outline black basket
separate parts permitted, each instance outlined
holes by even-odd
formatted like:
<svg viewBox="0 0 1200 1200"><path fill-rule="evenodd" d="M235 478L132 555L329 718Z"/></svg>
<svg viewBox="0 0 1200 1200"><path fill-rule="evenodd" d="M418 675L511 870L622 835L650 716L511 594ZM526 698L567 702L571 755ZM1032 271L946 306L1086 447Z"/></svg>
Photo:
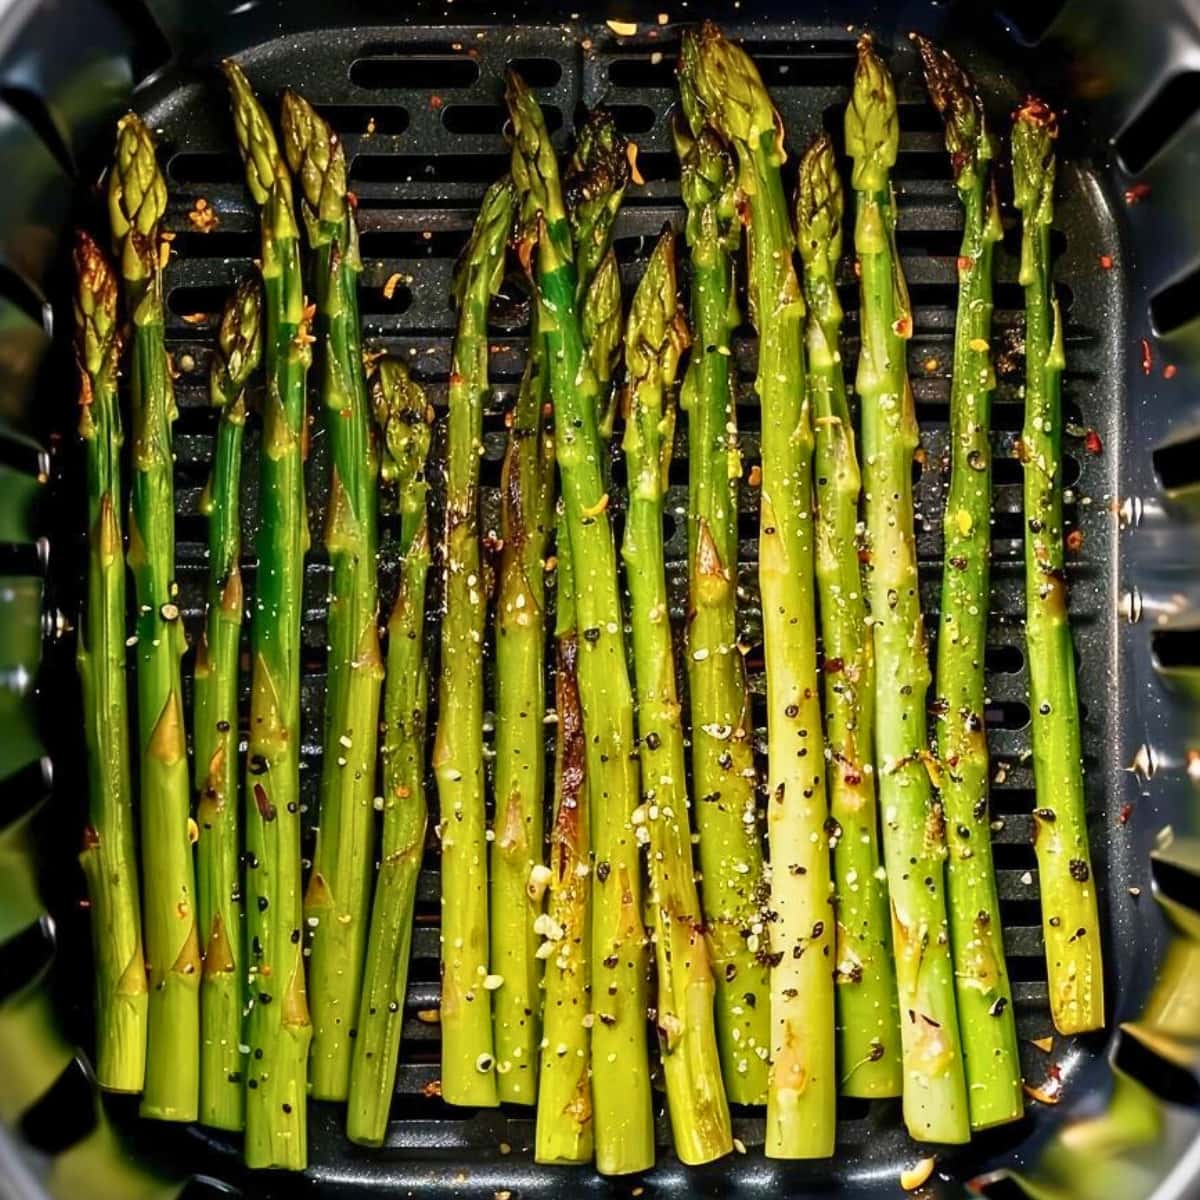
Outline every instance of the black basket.
<svg viewBox="0 0 1200 1200"><path fill-rule="evenodd" d="M959 214L940 128L905 33L912 27L946 44L974 74L1001 133L1023 92L1034 87L1064 113L1053 253L1068 346L1063 398L1070 426L1095 430L1103 450L1067 439L1068 524L1084 535L1070 568L1093 854L1102 897L1110 1026L1116 1036L1059 1040L1051 1057L1029 1040L1051 1032L1039 918L1024 653L1021 485L1012 449L1022 418L1021 297L1011 208L998 261L995 327L1005 345L994 404L995 514L988 723L997 870L1025 1076L1033 1085L1060 1071L1064 1101L941 1155L927 1187L937 1194L1058 1186L1060 1195L1195 1195L1200 1169L1185 1153L1200 1122L1200 1017L1183 1021L1191 946L1169 938L1200 929L1188 777L1200 779L1200 533L1200 407L1195 398L1200 302L1200 218L1192 195L1200 137L1200 15L1187 0L982 4L749 4L715 11L631 6L638 33L618 37L597 11L507 11L415 4L407 20L367 1L267 0L236 5L200 0L28 0L0 16L0 371L0 1179L18 1196L142 1196L193 1174L192 1189L232 1187L249 1196L408 1194L555 1196L579 1189L675 1194L894 1193L900 1169L928 1153L905 1138L897 1102L840 1101L837 1156L829 1163L787 1164L762 1158L762 1113L734 1111L734 1131L749 1153L697 1170L675 1160L660 1098L657 1168L633 1180L603 1181L590 1169L534 1166L532 1109L457 1110L427 1092L439 1073L437 1030L414 1015L437 1004L438 864L431 848L420 885L400 1068L385 1147L366 1151L345 1140L340 1106L310 1105L310 1168L302 1178L244 1172L238 1140L206 1130L140 1121L130 1098L95 1096L86 1058L91 1026L87 914L75 854L86 802L71 620L78 607L81 509L62 239L73 221L104 228L94 186L111 150L113 119L132 103L156 131L172 196L165 226L177 235L168 276L168 341L177 367L178 578L188 631L200 628L206 567L199 502L216 426L204 383L221 302L258 253L257 215L244 189L217 60L236 54L264 98L297 86L342 134L359 203L366 340L408 358L439 411L444 408L452 326L448 277L487 184L506 169L501 73L514 62L535 89L562 149L581 109L603 104L638 146L643 185L628 194L615 240L628 295L663 223L681 215L667 113L675 100L674 63L683 24L710 14L754 53L785 121L792 158L823 127L838 141L858 32L871 28L896 75L900 105L899 244L915 310L909 361L926 455L916 488L924 612L937 613ZM522 368L528 299L515 279L492 312L494 394L485 415L485 527L494 522L504 422ZM303 755L309 792L319 776L327 564L316 550L307 572ZM756 494L742 493L742 618L755 642ZM857 292L849 260L842 267L848 369L857 357ZM682 599L685 521L668 518L668 577ZM321 520L326 463L319 435L308 465L313 528ZM757 458L757 407L747 385L739 415L747 463ZM686 503L686 440L679 441L667 510ZM199 234L186 214L200 196L217 210L218 230ZM748 328L734 345L738 370L749 383L756 351ZM256 432L249 428L244 488L255 492ZM1149 1134L1119 1115L1131 1096ZM253 518L243 574L253 587ZM391 564L386 520L382 528L385 591ZM1164 961L1166 982L1139 1021Z"/></svg>

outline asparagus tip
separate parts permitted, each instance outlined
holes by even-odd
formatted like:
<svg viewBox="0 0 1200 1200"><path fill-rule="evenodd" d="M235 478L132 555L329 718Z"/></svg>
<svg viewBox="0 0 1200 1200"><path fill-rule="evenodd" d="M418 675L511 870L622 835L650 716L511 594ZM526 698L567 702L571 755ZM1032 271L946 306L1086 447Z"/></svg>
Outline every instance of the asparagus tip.
<svg viewBox="0 0 1200 1200"><path fill-rule="evenodd" d="M412 379L405 362L385 355L377 362L371 383L374 417L382 437L384 453L382 457L381 473L385 483L396 486L401 495L423 469L431 438L431 414L423 389Z"/></svg>
<svg viewBox="0 0 1200 1200"><path fill-rule="evenodd" d="M510 116L512 142L511 165L512 176L522 200L520 219L524 228L530 232L536 227L539 214L548 222L556 222L565 216L558 174L557 159L541 108L526 83L516 70L509 66L505 74L505 98Z"/></svg>
<svg viewBox="0 0 1200 1200"><path fill-rule="evenodd" d="M926 84L932 101L944 121L946 146L950 154L956 182L959 187L971 187L982 163L991 158L992 148L982 100L971 77L949 53L915 31L909 35L921 54Z"/></svg>
<svg viewBox="0 0 1200 1200"><path fill-rule="evenodd" d="M155 274L159 266L158 228L167 203L166 185L158 164L152 135L140 116L130 111L118 121L116 151L108 188L108 207L115 248L123 277L132 282L143 281Z"/></svg>
<svg viewBox="0 0 1200 1200"><path fill-rule="evenodd" d="M796 219L799 249L804 262L810 262L820 254L833 265L840 257L844 203L843 189L837 168L832 139L823 132L811 144L801 159L796 207Z"/></svg>
<svg viewBox="0 0 1200 1200"><path fill-rule="evenodd" d="M231 58L222 61L221 67L228 81L236 135L246 171L247 183L256 204L265 205L276 180L286 172L271 123L242 68Z"/></svg>
<svg viewBox="0 0 1200 1200"><path fill-rule="evenodd" d="M218 333L218 353L214 355L211 396L214 405L219 407L235 401L260 361L262 350L261 289L257 279L247 278L240 282L226 304Z"/></svg>
<svg viewBox="0 0 1200 1200"><path fill-rule="evenodd" d="M298 179L303 197L312 215L324 222L340 223L346 215L347 170L344 149L340 139L307 99L289 87L284 91L281 101L281 128L283 136L283 147L289 167Z"/></svg>
<svg viewBox="0 0 1200 1200"><path fill-rule="evenodd" d="M846 108L845 133L847 152L854 161L852 181L856 190L877 191L886 186L888 173L896 161L899 139L898 113L894 84L888 68L877 52L871 34L864 33L857 43L857 60L850 103Z"/></svg>
<svg viewBox="0 0 1200 1200"><path fill-rule="evenodd" d="M512 235L517 196L512 177L505 175L490 186L485 194L469 240L455 268L451 291L460 307L466 299L466 290L475 271L482 267L489 271L488 292L494 295L500 285L504 270L504 249Z"/></svg>
<svg viewBox="0 0 1200 1200"><path fill-rule="evenodd" d="M1017 208L1030 215L1044 209L1045 220L1049 220L1049 207L1052 195L1055 165L1053 143L1058 135L1058 116L1042 99L1029 95L1013 114L1012 155L1014 197Z"/></svg>
<svg viewBox="0 0 1200 1200"><path fill-rule="evenodd" d="M91 379L103 370L106 359L115 367L114 349L119 349L119 332L117 316L118 298L117 280L107 257L98 243L86 230L77 229L73 257L77 284L75 300L76 319L75 326L76 353L84 382L80 394L80 404L86 408L92 401Z"/></svg>
<svg viewBox="0 0 1200 1200"><path fill-rule="evenodd" d="M745 50L728 39L712 21L705 21L698 31L685 34L679 70L682 88L696 99L696 116L702 115L726 137L757 152L764 134L775 136L774 152L777 165L783 161L781 123L755 64Z"/></svg>

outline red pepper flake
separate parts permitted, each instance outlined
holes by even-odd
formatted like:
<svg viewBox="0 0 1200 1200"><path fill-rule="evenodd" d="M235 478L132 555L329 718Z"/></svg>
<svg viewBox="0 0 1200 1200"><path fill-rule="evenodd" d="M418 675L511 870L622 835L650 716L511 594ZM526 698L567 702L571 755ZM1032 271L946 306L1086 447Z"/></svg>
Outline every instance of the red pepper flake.
<svg viewBox="0 0 1200 1200"><path fill-rule="evenodd" d="M1101 254L1098 259L1099 265L1101 269L1107 271L1112 269L1113 265L1113 258L1107 254Z"/></svg>
<svg viewBox="0 0 1200 1200"><path fill-rule="evenodd" d="M1152 351L1150 343L1148 338L1140 338L1141 365L1143 374L1147 376L1151 374L1153 366Z"/></svg>
<svg viewBox="0 0 1200 1200"><path fill-rule="evenodd" d="M1084 535L1081 529L1072 529L1066 534L1065 543L1067 551L1071 553L1077 553L1082 549L1084 542Z"/></svg>
<svg viewBox="0 0 1200 1200"><path fill-rule="evenodd" d="M961 255L957 257L957 269L961 272L967 272L974 266L974 259L969 256Z"/></svg>
<svg viewBox="0 0 1200 1200"><path fill-rule="evenodd" d="M1173 364L1166 364L1164 367L1162 372L1163 378L1169 380L1174 378L1177 373L1177 367Z"/></svg>
<svg viewBox="0 0 1200 1200"><path fill-rule="evenodd" d="M1124 194L1124 198L1127 205L1133 206L1139 203L1149 195L1151 191L1149 184L1142 182L1138 182L1126 190Z"/></svg>
<svg viewBox="0 0 1200 1200"><path fill-rule="evenodd" d="M1118 818L1120 825L1126 825L1133 811L1132 803L1126 802L1120 807Z"/></svg>
<svg viewBox="0 0 1200 1200"><path fill-rule="evenodd" d="M1087 452L1093 455L1099 455L1103 453L1103 443L1098 433L1093 429L1089 428L1085 434L1084 445Z"/></svg>
<svg viewBox="0 0 1200 1200"><path fill-rule="evenodd" d="M444 100L439 95L435 94L430 97L429 105L432 109L437 110L441 109L444 105Z"/></svg>

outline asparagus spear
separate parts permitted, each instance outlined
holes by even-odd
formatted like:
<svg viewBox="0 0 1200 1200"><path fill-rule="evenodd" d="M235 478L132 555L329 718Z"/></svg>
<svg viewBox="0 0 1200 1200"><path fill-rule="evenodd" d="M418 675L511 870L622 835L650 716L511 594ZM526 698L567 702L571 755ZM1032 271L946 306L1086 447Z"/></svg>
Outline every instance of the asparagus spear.
<svg viewBox="0 0 1200 1200"><path fill-rule="evenodd" d="M812 519L812 427L806 394L802 336L804 304L792 262L794 240L780 176L783 157L780 119L750 58L708 23L685 39L681 71L707 119L736 150L740 187L749 204L749 289L752 316L759 334L758 392L762 413L762 472L759 581L763 612L769 740L768 823L772 869L770 900L772 1067L768 1085L766 1151L772 1157L824 1157L832 1154L835 1134L834 1001L831 962L833 921L820 708L817 677Z"/></svg>
<svg viewBox="0 0 1200 1200"><path fill-rule="evenodd" d="M368 401L359 328L357 282L361 271L355 219L348 200L345 154L340 140L304 98L287 90L282 103L283 149L301 190L301 212L313 256L314 292L322 353L321 395L331 460L330 494L324 538L332 569L328 622L328 663L318 834L304 904L305 919L312 931L308 972L313 1031L310 1067L311 1094L318 1099L346 1099L367 935L371 864L374 851L374 799L379 704L383 678L378 631L376 496L378 461L370 434Z"/></svg>
<svg viewBox="0 0 1200 1200"><path fill-rule="evenodd" d="M542 862L544 833L545 759L545 685L544 562L552 512L553 470L553 434L543 427L543 406L548 398L543 341L535 307L526 366L510 422L509 440L501 475L501 549L496 616L496 702L495 835L491 847L491 968L503 980L493 997L493 1010L498 1094L501 1101L530 1104L536 1100L541 967L534 924L541 911L540 896L529 892L530 871Z"/></svg>
<svg viewBox="0 0 1200 1200"><path fill-rule="evenodd" d="M209 518L209 584L207 625L197 650L194 679L194 742L198 781L197 821L199 832L197 853L200 925L206 943L201 988L200 1120L213 1127L238 1130L245 1125L241 1054L245 972L239 867L238 788L238 669L244 600L239 561L241 547L239 502L242 447L247 408L244 389L262 354L260 281L246 279L229 298L222 318L210 379L210 400L220 411L213 470L202 504Z"/></svg>
<svg viewBox="0 0 1200 1200"><path fill-rule="evenodd" d="M488 385L487 308L502 278L505 248L513 223L516 192L507 176L489 188L454 280L459 315L451 371L443 588L445 598L436 741L433 756L441 809L442 883L442 1094L447 1103L490 1107L498 1103L490 999L497 977L487 972L489 946L486 868L483 745L483 637L486 603L479 543L479 459L482 441L482 408Z"/></svg>
<svg viewBox="0 0 1200 1200"><path fill-rule="evenodd" d="M862 403L868 553L867 584L875 662L875 746L901 1019L904 1117L910 1134L916 1139L952 1143L968 1140L969 1126L943 883L945 851L943 811L930 783L935 768L927 747L925 705L930 676L919 598L911 481L912 459L920 441L904 352L913 321L895 247L895 208L888 177L898 149L898 124L893 81L868 36L859 40L857 69L844 127L856 200L855 247L860 267L862 347L855 384Z"/></svg>
<svg viewBox="0 0 1200 1200"><path fill-rule="evenodd" d="M536 279L555 415L555 436L571 555L576 569L576 616L583 639L577 664L584 721L594 871L591 965L594 1023L592 1030L592 1077L597 1165L602 1174L619 1174L648 1169L655 1159L645 1021L647 961L636 841L630 821L638 791L631 690L625 653L615 550L601 465L603 453L596 417L600 407L599 385L584 352L578 308L573 243L564 205L556 160L540 109L518 74L508 72L506 94L514 130L512 163L526 236L536 236Z"/></svg>
<svg viewBox="0 0 1200 1200"><path fill-rule="evenodd" d="M588 950L590 942L589 819L585 761L586 751L577 669L578 647L574 578L569 539L560 502L558 515L557 559L555 704L557 716L555 758L555 806L550 838L550 856L546 913L539 926L546 937L541 954L546 960L535 1151L535 1160L544 1163L581 1163L591 1161L594 1148L590 1070L590 1002Z"/></svg>
<svg viewBox="0 0 1200 1200"><path fill-rule="evenodd" d="M1052 292L1049 241L1053 210L1055 114L1041 101L1031 97L1015 113L1012 150L1015 200L1022 215L1021 279L1026 299L1026 373L1025 418L1019 452L1024 465L1026 616L1037 806L1034 817L1052 1017L1058 1030L1067 1035L1101 1028L1104 1022L1103 974L1096 892L1088 847L1074 653L1069 624L1064 566L1061 461L1061 375L1064 365L1061 312Z"/></svg>
<svg viewBox="0 0 1200 1200"><path fill-rule="evenodd" d="M576 258L576 301L580 314L583 342L600 389L599 431L606 444L604 467L607 473L612 465L606 446L612 436L616 411L615 392L612 382L621 347L622 322L620 276L612 242L615 221L630 178L628 142L617 129L612 115L604 110L592 110L580 128L563 183L563 192Z"/></svg>
<svg viewBox="0 0 1200 1200"><path fill-rule="evenodd" d="M824 689L827 739L830 749L830 812L838 830L835 845L837 1040L842 1094L863 1097L898 1096L902 1090L900 1034L895 977L891 959L887 889L882 878L873 756L873 656L858 553L857 528L861 481L839 347L842 311L836 288L836 271L841 253L844 198L831 140L822 134L802 157L796 211L797 238L804 265L804 283L809 305L806 342L816 439L817 514L816 563L824 654Z"/></svg>
<svg viewBox="0 0 1200 1200"><path fill-rule="evenodd" d="M1018 1119L1023 1111L1020 1064L1011 988L1005 963L1000 910L992 859L988 789L989 765L983 714L985 702L984 658L989 604L991 477L989 423L994 376L990 355L993 249L1002 236L996 192L989 165L994 150L982 103L971 79L948 54L916 35L930 94L945 123L946 141L965 218L958 264L959 290L950 414L951 473L944 520L945 541L935 698L942 800L949 829L947 882L957 1005L964 1052L971 1126L978 1129Z"/></svg>
<svg viewBox="0 0 1200 1200"><path fill-rule="evenodd" d="M122 553L120 450L124 441L116 386L122 341L117 318L118 290L112 268L98 245L86 232L76 233L75 349L80 379L80 435L84 442L88 497L88 551L87 600L78 638L77 663L82 690L89 777L89 811L80 858L88 881L96 974L96 1077L103 1089L125 1092L141 1091L145 1074L148 999L142 936L129 755L125 633L125 566Z"/></svg>
<svg viewBox="0 0 1200 1200"><path fill-rule="evenodd" d="M630 489L622 552L630 592L642 771L642 802L634 813L635 828L647 847L657 976L656 1021L676 1154L684 1164L696 1164L719 1158L733 1149L730 1116L722 1082L713 1011L715 988L693 872L687 779L667 595L663 519L675 421L673 390L681 353L687 348L690 334L677 298L674 233L668 228L662 233L633 299L625 336L628 373L624 444Z"/></svg>
<svg viewBox="0 0 1200 1200"><path fill-rule="evenodd" d="M145 1116L178 1121L195 1120L198 1110L200 953L196 922L195 883L189 826L190 790L180 676L185 640L174 577L174 492L171 426L176 414L171 372L164 341L164 299L159 224L166 202L166 189L148 128L132 112L120 120L115 161L108 183L109 216L132 325L131 409L133 440L128 564L134 575L137 606L137 689L142 801L142 843L146 948L150 978L146 1075L141 1111Z"/></svg>
<svg viewBox="0 0 1200 1200"><path fill-rule="evenodd" d="M301 445L304 434L306 377L311 360L311 310L304 304L297 228L290 179L269 121L240 68L228 59L223 66L230 86L235 128L252 198L261 208L267 391L264 403L259 488L256 588L251 621L252 681L246 792L246 879L250 1006L247 1035L246 1161L252 1167L304 1168L306 1161L306 1067L312 1033L303 970L299 763L300 725L300 648L304 559L309 543L304 494Z"/></svg>
<svg viewBox="0 0 1200 1200"><path fill-rule="evenodd" d="M421 387L411 380L402 361L385 358L379 362L373 382L374 415L383 440L382 479L396 497L400 513L398 590L388 621L387 665L382 748L384 813L381 864L376 884L350 1081L347 1134L356 1143L377 1146L383 1142L395 1078L403 1020L417 882L422 862L427 826L424 759L424 742L428 679L423 652L425 592L429 558L426 465L432 416Z"/></svg>
<svg viewBox="0 0 1200 1200"><path fill-rule="evenodd" d="M713 130L703 124L694 99L683 80L684 111L693 127L677 119L673 130L682 170L682 193L688 210L686 233L691 250L691 306L695 337L679 402L688 415L689 465L689 615L687 664L690 693L692 752L704 916L716 980L716 1019L726 1091L732 1103L759 1104L766 1102L770 1037L769 972L756 948L762 927L761 902L766 890L756 806L756 784L749 693L738 642L736 605L740 452L738 447L731 342L738 320L733 257L740 239L732 159Z"/></svg>

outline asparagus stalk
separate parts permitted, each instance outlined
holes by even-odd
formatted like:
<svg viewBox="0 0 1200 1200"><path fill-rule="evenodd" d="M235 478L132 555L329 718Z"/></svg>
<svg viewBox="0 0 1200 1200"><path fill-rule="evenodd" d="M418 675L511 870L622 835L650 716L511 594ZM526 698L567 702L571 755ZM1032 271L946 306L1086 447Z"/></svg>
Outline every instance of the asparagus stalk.
<svg viewBox="0 0 1200 1200"><path fill-rule="evenodd" d="M547 936L541 952L546 961L535 1149L535 1160L544 1163L583 1163L591 1160L594 1149L590 1071L590 1014L589 961L591 904L586 749L577 669L578 647L574 576L570 545L560 502L557 525L557 562L555 704L557 716L555 756L555 804L551 831L547 908L540 927Z"/></svg>
<svg viewBox="0 0 1200 1200"><path fill-rule="evenodd" d="M348 1093L352 1045L366 946L374 836L374 807L379 705L383 674L378 632L376 489L378 461L371 437L359 325L357 282L361 272L356 225L348 199L345 155L341 142L305 99L287 90L282 103L283 148L301 192L301 213L313 255L313 277L321 355L321 396L331 460L330 493L324 538L332 569L328 622L328 662L318 834L304 904L305 918L312 932L308 970L313 1029L310 1068L311 1093L316 1099L343 1100Z"/></svg>
<svg viewBox="0 0 1200 1200"><path fill-rule="evenodd" d="M599 431L605 443L604 470L610 473L611 463L606 447L612 436L616 412L616 392L612 383L621 348L622 321L620 276L612 242L615 220L630 179L628 142L617 129L612 115L604 110L592 110L580 128L562 187L576 255L576 300L580 315L584 346L600 389Z"/></svg>
<svg viewBox="0 0 1200 1200"><path fill-rule="evenodd" d="M141 1111L145 1116L178 1121L194 1121L198 1112L200 947L197 936L195 882L189 823L190 790L180 674L185 642L174 577L174 490L171 428L176 412L164 331L163 254L160 249L159 224L166 202L166 188L149 131L134 113L119 122L116 156L108 188L109 216L132 325L131 409L133 440L128 564L134 575L137 609L137 678L146 949L150 978L146 1075Z"/></svg>
<svg viewBox="0 0 1200 1200"><path fill-rule="evenodd" d="M265 328L264 347L267 381L259 475L260 528L257 540L256 588L251 623L252 677L246 792L246 881L250 1006L247 1034L246 1160L249 1166L303 1169L306 1163L306 1068L312 1032L303 969L299 762L300 726L300 650L304 557L309 545L303 482L302 440L304 435L306 378L311 359L311 310L305 306L291 182L269 121L239 66L228 60L223 65L230 87L235 128L252 198L261 207Z"/></svg>
<svg viewBox="0 0 1200 1200"><path fill-rule="evenodd" d="M837 1040L841 1092L846 1095L871 1098L900 1095L902 1086L899 1017L889 935L888 896L881 869L874 767L872 760L874 663L858 551L857 523L861 481L839 347L842 311L836 287L836 271L841 253L844 199L830 138L822 134L802 157L796 211L797 234L809 307L806 342L816 441L817 514L816 563L824 654L824 696L831 771L829 786L831 816L837 827L835 848Z"/></svg>
<svg viewBox="0 0 1200 1200"><path fill-rule="evenodd" d="M98 245L86 232L76 233L75 347L80 380L80 435L84 444L88 499L88 549L87 598L78 640L77 663L82 692L89 778L89 810L80 857L88 882L96 974L96 1077L103 1089L124 1092L140 1092L145 1074L148 998L142 934L129 755L125 638L126 586L122 546L120 449L124 441L116 386L122 342L117 316L118 288L112 268Z"/></svg>
<svg viewBox="0 0 1200 1200"><path fill-rule="evenodd" d="M525 371L510 420L509 439L501 476L501 548L496 616L496 697L495 834L490 853L491 919L491 970L503 980L492 998L499 1100L532 1105L536 1098L540 1030L538 993L543 972L534 925L541 910L541 896L529 889L531 870L542 863L544 832L543 809L545 793L545 628L544 563L553 507L553 434L543 427L543 407L548 399L543 340L535 307Z"/></svg>
<svg viewBox="0 0 1200 1200"><path fill-rule="evenodd" d="M1020 277L1026 300L1026 373L1025 418L1019 451L1024 467L1026 614L1037 806L1034 817L1052 1017L1063 1035L1102 1028L1104 1021L1103 973L1096 892L1088 846L1074 654L1069 625L1064 565L1061 460L1061 375L1064 365L1061 312L1052 292L1049 241L1053 210L1055 114L1041 101L1031 97L1015 113L1012 150L1015 200L1023 218Z"/></svg>
<svg viewBox="0 0 1200 1200"><path fill-rule="evenodd" d="M491 1107L498 1103L491 1012L491 991L497 980L486 967L489 952L482 719L483 711L483 638L486 603L479 543L479 460L482 443L482 408L488 385L487 308L502 278L505 247L513 224L516 196L512 181L505 176L488 190L453 285L459 312L451 372L443 591L445 597L436 740L433 757L441 810L442 882L442 1097L451 1104Z"/></svg>
<svg viewBox="0 0 1200 1200"><path fill-rule="evenodd" d="M762 413L762 483L760 516L759 581L763 613L769 740L768 823L771 860L771 1074L768 1082L766 1152L771 1157L825 1157L832 1154L835 1134L834 995L831 962L833 921L821 717L817 677L812 519L812 426L806 393L802 337L804 303L792 262L794 240L779 173L783 157L780 119L750 58L709 23L685 39L681 71L707 119L736 150L740 187L749 204L749 289L752 316L759 334L758 392Z"/></svg>
<svg viewBox="0 0 1200 1200"><path fill-rule="evenodd" d="M243 439L247 410L244 386L261 359L261 294L258 280L246 280L235 290L224 310L210 377L210 400L220 412L213 469L202 504L209 518L209 579L207 625L197 650L194 672L194 743L198 782L197 822L199 831L197 854L200 927L206 942L201 988L200 1120L217 1128L240 1130L244 1124L243 1060L241 1054L245 972L239 867L238 772L238 674L244 598L239 561L241 547L239 501Z"/></svg>
<svg viewBox="0 0 1200 1200"><path fill-rule="evenodd" d="M512 165L526 234L537 238L536 279L555 415L555 437L571 556L576 568L576 617L583 638L577 664L584 721L594 871L591 966L594 1024L592 1028L592 1077L597 1165L602 1174L619 1174L648 1169L655 1161L645 1017L647 956L636 840L630 818L639 798L631 690L625 653L616 557L601 463L604 454L597 422L601 391L582 344L573 244L553 149L539 108L520 77L509 71L506 94L514 130Z"/></svg>
<svg viewBox="0 0 1200 1200"><path fill-rule="evenodd" d="M371 1146L382 1145L394 1085L403 1021L417 883L422 862L427 826L424 743L428 680L423 652L425 592L429 560L426 465L432 416L421 387L411 380L401 360L381 359L373 383L374 410L383 445L382 479L396 497L400 514L399 540L400 572L396 598L388 619L387 664L382 747L384 812L381 863L376 884L350 1081L347 1132L352 1141Z"/></svg>
<svg viewBox="0 0 1200 1200"><path fill-rule="evenodd" d="M930 676L919 597L910 470L920 440L904 353L913 321L895 246L895 208L888 177L898 149L898 124L893 81L868 36L859 41L857 69L845 123L847 151L853 160L852 186L856 194L855 248L860 268L862 344L856 382L862 405L868 550L867 585L875 661L875 747L900 1009L904 1076L903 1109L908 1132L916 1139L950 1143L967 1141L969 1126L943 883L945 850L943 810L930 784L936 770L927 746L925 705Z"/></svg>
<svg viewBox="0 0 1200 1200"><path fill-rule="evenodd" d="M949 55L914 35L922 56L928 90L945 123L947 144L964 213L964 232L958 260L959 289L950 413L951 473L944 520L944 557L934 710L937 715L942 800L949 829L947 882L957 1006L964 1053L971 1124L975 1130L1018 1119L1023 1111L1020 1063L1012 996L1005 962L1001 917L992 858L988 788L989 770L984 718L985 694L984 663L990 593L991 507L990 407L994 378L989 348L991 330L993 251L1002 234L996 192L989 165L994 150L982 103L972 81Z"/></svg>
<svg viewBox="0 0 1200 1200"><path fill-rule="evenodd" d="M630 489L622 552L630 594L642 776L642 802L634 814L635 828L647 847L657 976L656 1023L676 1153L684 1164L698 1164L718 1158L732 1151L732 1134L717 1045L714 1016L715 987L693 871L686 766L667 596L663 517L675 422L673 390L681 353L687 348L690 334L677 298L674 233L668 228L662 233L633 299L625 339L628 374L624 444Z"/></svg>
<svg viewBox="0 0 1200 1200"><path fill-rule="evenodd" d="M766 891L756 804L756 784L749 691L739 648L736 611L739 483L742 467L737 435L731 342L738 321L733 255L740 240L732 159L713 130L703 125L694 98L683 84L684 110L694 127L676 119L674 133L682 171L682 193L688 210L686 233L691 252L691 309L695 336L679 402L688 415L689 467L689 582L688 671L702 903L716 983L716 1020L726 1091L733 1104L763 1104L767 1098L770 1036L769 972L757 948L762 927L761 903Z"/></svg>

